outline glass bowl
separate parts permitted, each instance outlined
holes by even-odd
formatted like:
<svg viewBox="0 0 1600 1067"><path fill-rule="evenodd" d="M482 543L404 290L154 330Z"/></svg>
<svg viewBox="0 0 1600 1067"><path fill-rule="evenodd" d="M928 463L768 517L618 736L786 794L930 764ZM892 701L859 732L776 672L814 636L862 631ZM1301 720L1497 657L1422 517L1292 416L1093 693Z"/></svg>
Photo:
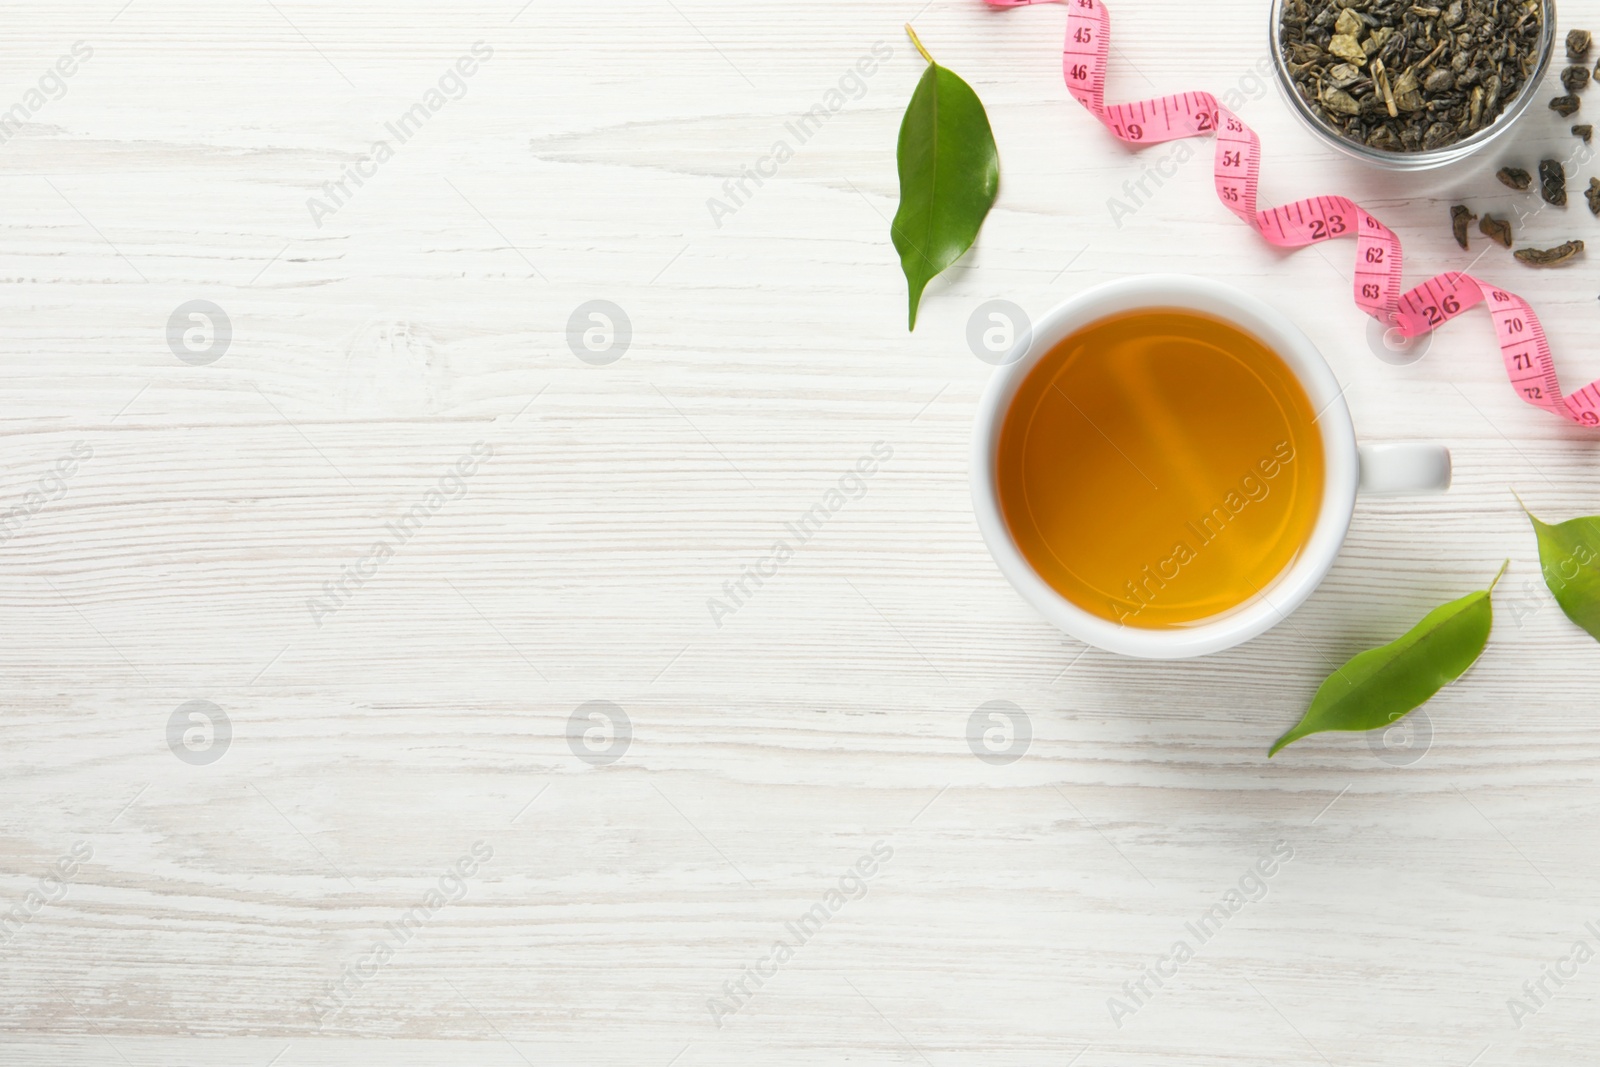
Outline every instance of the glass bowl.
<svg viewBox="0 0 1600 1067"><path fill-rule="evenodd" d="M1272 0L1269 17L1269 45L1280 90L1294 112L1306 126L1327 143L1347 155L1385 169L1397 171L1419 171L1443 166L1475 154L1506 133L1534 99L1544 91L1543 82L1556 48L1556 14L1554 0L1542 0L1542 23L1536 65L1516 96L1491 123L1467 138L1437 149L1409 152L1378 149L1348 139L1340 131L1324 122L1301 96L1288 71L1280 39L1280 24L1283 0Z"/></svg>

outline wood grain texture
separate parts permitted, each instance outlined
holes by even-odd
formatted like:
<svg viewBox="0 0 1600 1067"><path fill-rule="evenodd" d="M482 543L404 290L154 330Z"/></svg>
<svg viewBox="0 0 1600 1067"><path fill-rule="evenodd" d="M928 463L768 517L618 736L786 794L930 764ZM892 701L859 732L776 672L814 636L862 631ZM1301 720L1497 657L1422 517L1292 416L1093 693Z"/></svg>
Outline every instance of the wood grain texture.
<svg viewBox="0 0 1600 1067"><path fill-rule="evenodd" d="M1590 1065L1600 1007L1600 962L1588 962L1517 1028L1506 1005L1599 925L1597 649L1537 585L1537 546L1507 487L1550 520L1597 511L1595 438L1516 401L1480 314L1449 326L1415 365L1380 363L1348 297L1351 245L1275 252L1213 202L1205 145L1126 218L1105 203L1171 149L1129 153L1088 121L1060 83L1061 9L820 0L785 7L635 0L606 4L99 0L16 9L7 23L2 110L83 40L93 55L0 151L4 511L78 448L92 451L1 548L0 906L27 916L0 929L0 1060L7 1064L748 1064ZM965 465L971 414L990 371L963 340L976 305L1003 296L1036 313L1096 282L1155 269L1221 276L1279 306L1315 337L1343 382L1363 438L1440 440L1454 451L1457 484L1442 498L1362 501L1333 575L1288 624L1228 654L1180 664L1142 664L1083 649L1034 615L991 564L969 512ZM1110 98L1237 87L1266 148L1265 199L1346 192L1401 234L1411 281L1468 262L1447 231L1450 203L1506 212L1518 201L1491 172L1570 147L1564 124L1535 109L1503 154L1444 172L1396 179L1339 159L1307 135L1252 68L1265 53L1264 4L1119 4ZM972 255L930 289L912 336L886 220L895 207L894 135L920 66L899 27L913 16L928 47L984 96L1002 153L1002 195ZM1433 605L1478 587L1510 556L1499 625L1480 664L1426 708L1432 747L1412 765L1385 763L1360 735L1314 737L1265 762L1333 662L1397 634ZM1528 296L1542 313L1569 389L1600 375L1593 271L1530 272L1493 248L1472 269ZM842 509L720 626L706 607L878 441L894 453ZM308 207L481 40L493 56L319 226ZM707 208L882 41L894 54L726 218ZM880 842L891 856L746 1000L725 993ZM624 308L634 337L622 359L595 367L568 348L568 316L597 298ZM224 308L234 335L220 360L190 366L168 348L168 317L197 298ZM169 720L188 701L211 701L232 727L223 757L193 765L169 746ZM1032 735L1020 760L999 766L974 756L971 716L992 700L1015 704ZM571 716L590 700L624 709L632 740L609 765L578 758ZM1187 931L1281 840L1294 854L1203 946ZM477 446L491 453L381 564L359 562ZM1107 1003L1186 937L1196 955L1118 1027ZM1552 244L1595 226L1581 206L1518 221L1519 238ZM307 606L355 565L372 571L331 614ZM475 842L493 857L460 877Z"/></svg>

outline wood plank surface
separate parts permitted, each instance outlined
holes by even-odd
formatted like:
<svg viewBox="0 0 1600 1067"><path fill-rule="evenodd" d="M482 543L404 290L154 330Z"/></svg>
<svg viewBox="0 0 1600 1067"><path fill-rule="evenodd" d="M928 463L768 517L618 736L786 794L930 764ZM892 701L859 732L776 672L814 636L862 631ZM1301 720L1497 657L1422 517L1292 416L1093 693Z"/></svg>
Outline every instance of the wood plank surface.
<svg viewBox="0 0 1600 1067"><path fill-rule="evenodd" d="M1577 962L1575 941L1600 951L1599 647L1565 618L1538 580L1536 545L1510 488L1548 520L1600 512L1595 437L1518 402L1481 313L1448 326L1411 366L1380 362L1349 294L1352 244L1276 252L1219 206L1200 150L1119 147L1066 94L1060 74L1061 7L992 11L974 0L736 5L697 0L313 3L308 0L76 0L10 11L0 101L30 114L1 145L1 512L42 500L0 546L0 1062L22 1065L622 1064L1239 1065L1592 1065L1600 1009L1600 962ZM1188 663L1141 663L1086 649L1035 615L997 572L972 521L965 460L975 403L993 368L967 349L966 322L984 300L1008 298L1035 315L1094 283L1156 270L1217 276L1276 305L1314 337L1343 382L1362 439L1441 441L1454 453L1455 487L1436 498L1362 500L1332 576L1289 623L1232 652ZM1123 0L1109 97L1234 88L1265 146L1264 202L1335 191L1359 199L1403 238L1410 282L1473 262L1449 237L1449 205L1507 212L1524 203L1492 170L1573 149L1563 124L1536 105L1503 151L1439 172L1397 177L1340 158L1301 127L1265 78L1266 4ZM895 131L921 65L900 27L912 18L928 47L983 95L1003 157L1003 193L973 253L931 288L913 335L887 221L896 206ZM1510 557L1495 633L1481 662L1416 716L1419 760L1352 735L1317 736L1265 761L1332 665L1484 582ZM1568 390L1600 374L1594 270L1529 271L1492 248L1471 269L1530 298L1543 315ZM708 607L876 445L890 454L827 523L729 614ZM593 300L622 309L632 334L613 362L579 359L568 321ZM1596 227L1575 202L1518 220L1519 238L1550 245ZM801 144L787 126L836 89L848 100ZM1151 168L1169 171L1130 214L1108 205ZM793 151L772 177L736 184L782 141ZM1565 30L1600 10L1564 3Z"/></svg>

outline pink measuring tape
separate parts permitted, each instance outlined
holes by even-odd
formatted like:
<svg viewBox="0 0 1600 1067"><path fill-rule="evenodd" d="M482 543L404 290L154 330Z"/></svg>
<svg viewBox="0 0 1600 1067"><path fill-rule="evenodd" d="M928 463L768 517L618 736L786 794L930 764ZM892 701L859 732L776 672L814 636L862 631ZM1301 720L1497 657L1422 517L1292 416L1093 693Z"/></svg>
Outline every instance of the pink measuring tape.
<svg viewBox="0 0 1600 1067"><path fill-rule="evenodd" d="M1104 88L1110 37L1110 14L1099 0L1062 0L1069 5L1063 68L1069 92L1122 142L1152 144L1194 136L1217 135L1213 181L1222 204L1274 246L1296 248L1352 235L1357 239L1354 299L1359 308L1410 338L1427 332L1486 301L1508 375L1519 395L1529 403L1587 427L1600 426L1600 380L1569 396L1562 394L1546 338L1533 309L1521 297L1460 272L1446 272L1402 293L1402 251L1398 236L1354 202L1338 195L1313 197L1261 212L1256 208L1261 154L1258 136L1207 92L1189 92L1144 101L1106 106ZM996 7L1024 6L1058 0L985 0Z"/></svg>

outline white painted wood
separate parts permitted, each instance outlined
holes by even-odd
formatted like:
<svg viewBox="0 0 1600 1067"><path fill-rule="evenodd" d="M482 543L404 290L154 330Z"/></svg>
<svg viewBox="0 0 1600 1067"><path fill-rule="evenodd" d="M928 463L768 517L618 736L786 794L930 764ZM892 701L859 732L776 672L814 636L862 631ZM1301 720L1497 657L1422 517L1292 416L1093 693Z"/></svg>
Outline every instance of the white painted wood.
<svg viewBox="0 0 1600 1067"><path fill-rule="evenodd" d="M1067 97L1059 75L1060 7L994 12L973 0L769 6L635 0L611 4L102 0L14 9L1 47L7 107L81 39L94 54L1 150L5 509L83 443L67 485L2 546L0 908L17 908L76 843L93 852L0 947L0 1059L9 1064L1068 1064L1591 1064L1600 963L1590 962L1517 1030L1506 1005L1595 925L1599 651L1536 586L1536 545L1507 488L1549 518L1596 512L1595 439L1515 400L1480 314L1448 327L1414 366L1381 364L1347 295L1350 246L1274 252L1215 203L1202 150L1117 227L1105 202L1171 149L1121 149ZM1096 281L1159 268L1220 276L1279 305L1316 337L1343 380L1364 439L1438 441L1453 449L1456 486L1444 497L1363 501L1331 580L1287 625L1225 656L1163 666L1087 652L1037 619L992 567L970 518L964 468L970 415L990 368L966 351L965 321L980 301L1005 296L1034 313ZM1413 279L1468 263L1447 234L1448 204L1508 210L1491 161L1406 179L1360 169L1315 143L1249 69L1265 52L1264 4L1119 3L1112 97L1238 86L1266 147L1266 198L1347 192L1402 234ZM1004 191L973 255L931 290L916 334L905 333L903 283L888 239L898 118L921 68L899 30L913 16L928 46L986 99L1004 158ZM1381 762L1361 736L1316 738L1264 760L1333 662L1398 633L1430 606L1479 586L1511 557L1493 644L1471 674L1428 706L1432 750L1410 767ZM1600 373L1593 271L1529 272L1493 249L1473 266L1539 306L1570 389ZM855 498L719 628L705 606L880 440L894 452ZM1280 840L1294 858L1119 1029L1107 1006ZM320 228L306 207L480 40L494 56ZM707 1006L880 840L893 857L719 1029ZM706 206L882 40L894 57L720 227ZM306 603L370 551L480 441L493 455L319 627ZM478 842L494 855L321 1025L313 1005ZM595 298L624 307L634 338L622 360L592 367L567 348L568 315ZM232 345L208 367L177 360L164 335L175 307L202 298L226 310ZM625 708L632 742L612 765L591 766L568 748L569 715L590 700ZM168 748L168 718L189 701L212 701L232 724L224 757L192 766ZM968 748L969 717L991 700L1021 708L1032 737L1020 761L992 766ZM1571 138L1537 108L1503 158L1530 165ZM1533 243L1593 233L1577 199L1518 225Z"/></svg>

